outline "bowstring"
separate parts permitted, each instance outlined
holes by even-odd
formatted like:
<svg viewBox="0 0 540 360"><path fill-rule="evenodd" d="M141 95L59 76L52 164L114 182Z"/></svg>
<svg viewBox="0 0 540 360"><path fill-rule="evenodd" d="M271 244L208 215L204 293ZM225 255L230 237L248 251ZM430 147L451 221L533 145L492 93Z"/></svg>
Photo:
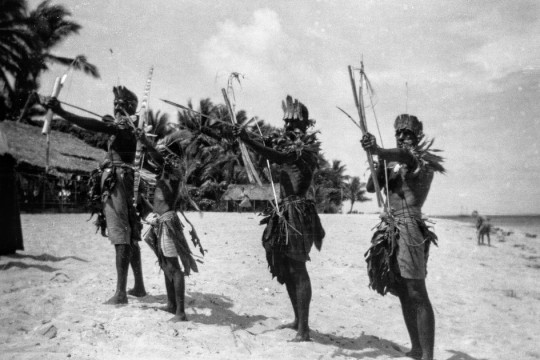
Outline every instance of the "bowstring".
<svg viewBox="0 0 540 360"><path fill-rule="evenodd" d="M408 82L405 82L406 92L406 97L405 110L405 114L408 114L408 103L409 93Z"/></svg>
<svg viewBox="0 0 540 360"><path fill-rule="evenodd" d="M360 81L365 80L366 87L371 107L374 117L379 137L381 145L384 149L383 139L381 133L378 119L377 115L375 111L375 105L373 101L373 97L374 91L372 86L364 72L361 69L360 74ZM387 164L386 160L383 160L385 180L386 192L386 208L390 210L389 201L388 190L389 182L388 175L386 170Z"/></svg>

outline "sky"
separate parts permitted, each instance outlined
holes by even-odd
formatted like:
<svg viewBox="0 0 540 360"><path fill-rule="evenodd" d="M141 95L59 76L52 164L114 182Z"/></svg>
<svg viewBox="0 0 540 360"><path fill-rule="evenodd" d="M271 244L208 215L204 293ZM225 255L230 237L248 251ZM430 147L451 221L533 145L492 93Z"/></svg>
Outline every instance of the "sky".
<svg viewBox="0 0 540 360"><path fill-rule="evenodd" d="M375 91L374 106L366 109L368 128L375 135L379 126L384 147L395 147L393 123L397 115L404 113L416 115L423 123L426 136L435 139L434 147L443 150L447 175L436 175L423 212L433 215L470 214L475 208L482 214L540 214L540 166L539 155L540 115L540 4L537 0L375 1L361 0L243 1L132 0L52 1L70 9L73 19L83 26L81 31L53 50L54 54L66 56L86 55L90 62L98 66L102 78L93 79L80 73L70 74L59 98L101 114L111 113L113 99L112 86L122 84L142 96L149 67L154 67L149 107L175 116L177 110L158 100L162 98L185 104L209 97L216 103L222 102L221 89L226 87L229 73L242 73L241 86L235 86L236 107L277 126L282 126L281 102L288 93L306 104L320 134L324 154L328 160L340 159L346 166L348 176L360 176L365 182L368 168L365 154L360 145L361 132L336 108L341 107L357 119L347 66L358 67L363 59L366 73ZM49 94L55 79L66 70L53 65L41 80L41 93ZM354 206L358 211L377 211L376 200ZM28 5L33 9L40 1L30 0Z"/></svg>

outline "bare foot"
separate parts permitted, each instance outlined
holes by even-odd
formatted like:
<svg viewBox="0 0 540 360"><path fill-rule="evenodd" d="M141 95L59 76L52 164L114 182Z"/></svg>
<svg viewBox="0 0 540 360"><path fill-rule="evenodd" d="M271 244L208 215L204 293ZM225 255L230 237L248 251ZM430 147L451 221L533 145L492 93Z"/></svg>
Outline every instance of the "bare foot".
<svg viewBox="0 0 540 360"><path fill-rule="evenodd" d="M131 295L137 297L143 297L147 295L147 292L146 292L144 287L140 288L141 289L135 288L129 289L127 292L128 295Z"/></svg>
<svg viewBox="0 0 540 360"><path fill-rule="evenodd" d="M306 332L302 334L298 333L295 337L294 339L290 340L290 342L310 342L311 340L310 336L309 335L309 331Z"/></svg>
<svg viewBox="0 0 540 360"><path fill-rule="evenodd" d="M417 360L421 360L422 358L422 350L420 349L410 349L412 350L404 354L406 355L406 356Z"/></svg>
<svg viewBox="0 0 540 360"><path fill-rule="evenodd" d="M159 310L168 312L174 314L176 313L176 306L169 304L165 305L167 306L163 306L156 308Z"/></svg>
<svg viewBox="0 0 540 360"><path fill-rule="evenodd" d="M296 320L290 323L284 324L277 327L277 329L291 329L298 330L298 321Z"/></svg>
<svg viewBox="0 0 540 360"><path fill-rule="evenodd" d="M104 303L104 304L111 305L128 304L128 299L126 295L124 294L115 294L115 295L105 302Z"/></svg>
<svg viewBox="0 0 540 360"><path fill-rule="evenodd" d="M179 322L188 321L187 317L185 313L181 313L183 314L178 314L176 315L172 318L167 321L172 322L174 323Z"/></svg>

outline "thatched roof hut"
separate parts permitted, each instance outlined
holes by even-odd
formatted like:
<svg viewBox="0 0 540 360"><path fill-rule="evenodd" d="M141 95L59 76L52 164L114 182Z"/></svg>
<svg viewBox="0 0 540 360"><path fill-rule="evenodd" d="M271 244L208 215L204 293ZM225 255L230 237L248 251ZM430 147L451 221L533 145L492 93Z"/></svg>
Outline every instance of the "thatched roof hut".
<svg viewBox="0 0 540 360"><path fill-rule="evenodd" d="M90 172L97 168L106 155L105 151L90 146L81 140L69 134L54 131L50 132L49 168L46 170L46 152L47 144L46 137L41 134L41 128L11 121L2 121L0 125L0 157L7 154L13 158L13 167L18 179L19 202L22 210L27 211L42 211L46 210L63 211L79 211L83 209L87 199L87 180Z"/></svg>
<svg viewBox="0 0 540 360"><path fill-rule="evenodd" d="M271 184L264 184L261 186L253 184L237 185L239 184L233 184L228 186L227 190L225 192L222 196L221 200L232 200L237 201L241 200L244 192L251 200L256 200L273 201L274 197L272 188ZM276 193L279 200L280 192L279 184L275 184Z"/></svg>
<svg viewBox="0 0 540 360"><path fill-rule="evenodd" d="M49 173L61 177L67 173L72 174L87 174L96 168L100 161L104 159L106 152L100 149L94 148L72 135L55 131L51 131L50 136ZM17 163L17 169L29 172L36 173L42 172L46 167L46 137L41 134L41 128L21 123L10 121L0 122L0 131L8 141L7 152L13 156Z"/></svg>
<svg viewBox="0 0 540 360"><path fill-rule="evenodd" d="M261 211L269 205L269 202L274 202L274 196L271 184L264 184L261 186L253 184L245 184L241 185L235 184L231 184L227 189L221 198L222 202L226 203L225 209L228 211L233 211L238 210L238 204L243 198L243 194L247 195L252 204L253 211ZM280 194L280 189L279 184L275 184L276 195L279 200Z"/></svg>

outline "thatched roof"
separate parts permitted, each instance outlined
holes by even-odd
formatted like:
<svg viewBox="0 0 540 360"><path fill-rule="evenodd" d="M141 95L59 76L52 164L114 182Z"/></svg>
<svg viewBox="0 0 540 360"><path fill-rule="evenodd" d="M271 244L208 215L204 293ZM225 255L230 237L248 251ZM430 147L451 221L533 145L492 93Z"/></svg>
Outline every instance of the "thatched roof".
<svg viewBox="0 0 540 360"><path fill-rule="evenodd" d="M105 151L90 146L81 140L69 134L56 131L51 131L50 136L50 172L54 174L57 173L86 173L90 172L98 166L99 162L103 160L106 154ZM19 167L24 167L33 168L38 170L46 168L46 136L41 134L41 128L25 124L12 121L4 121L0 123L0 139L7 138L7 153L11 154L15 159ZM2 152L6 153L4 144Z"/></svg>
<svg viewBox="0 0 540 360"><path fill-rule="evenodd" d="M242 189L244 189L245 195L246 193L251 200L274 200L274 197L271 184L263 184L262 186L250 184L244 185L230 185L224 194L222 195L221 200L233 200L237 201L242 199ZM275 184L276 192L278 199L280 195L280 189L279 184Z"/></svg>

